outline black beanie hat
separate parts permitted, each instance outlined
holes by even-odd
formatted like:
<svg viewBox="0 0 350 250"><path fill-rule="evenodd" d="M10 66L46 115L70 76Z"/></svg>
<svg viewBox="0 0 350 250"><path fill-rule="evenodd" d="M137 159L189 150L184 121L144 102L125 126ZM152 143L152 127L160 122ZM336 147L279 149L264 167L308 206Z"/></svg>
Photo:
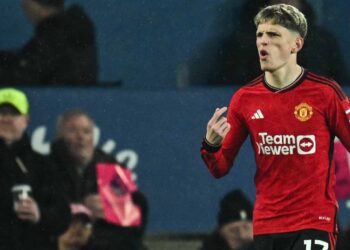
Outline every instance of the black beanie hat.
<svg viewBox="0 0 350 250"><path fill-rule="evenodd" d="M219 227L227 223L236 221L245 220L251 221L252 217L253 205L241 190L236 189L226 194L220 202L220 209L218 215L218 221Z"/></svg>
<svg viewBox="0 0 350 250"><path fill-rule="evenodd" d="M46 6L47 6L60 8L64 6L64 0L32 0Z"/></svg>

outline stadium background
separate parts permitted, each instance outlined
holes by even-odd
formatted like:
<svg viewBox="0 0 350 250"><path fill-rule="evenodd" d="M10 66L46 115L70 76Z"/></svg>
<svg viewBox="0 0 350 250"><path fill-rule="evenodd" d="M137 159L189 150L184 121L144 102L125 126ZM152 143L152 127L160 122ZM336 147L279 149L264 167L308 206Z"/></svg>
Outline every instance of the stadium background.
<svg viewBox="0 0 350 250"><path fill-rule="evenodd" d="M64 110L73 107L81 107L91 112L98 124L100 134L98 144L125 161L134 169L140 187L148 197L151 208L148 231L152 233L170 232L177 233L209 232L215 225L219 199L229 190L235 187L239 187L245 190L251 199L254 199L253 177L255 168L249 142L244 145L236 162L236 166L229 175L220 180L216 180L210 176L200 158L199 149L206 123L212 112L218 106L227 105L235 87L222 88L192 87L183 88L177 85L177 72L180 66L209 38L221 35L234 28L234 24L228 23L217 30L218 17L238 14L242 1L206 0L164 0L160 1L150 0L99 0L75 0L66 3L78 3L84 6L96 24L100 62L100 82L123 81L120 87L110 87L104 86L93 88L26 87L31 102L32 120L29 132L34 132L33 142L38 150L47 151L47 141L52 140L55 118ZM350 18L346 1L315 0L311 1L318 15L318 22L335 34L338 39L348 66L350 58L349 43ZM4 0L0 3L2 21L0 25L0 49L20 47L31 35L33 29L27 22L20 8L20 1ZM349 224L349 212L342 201L341 206L340 220L343 225ZM345 86L345 91L350 95L350 89Z"/></svg>

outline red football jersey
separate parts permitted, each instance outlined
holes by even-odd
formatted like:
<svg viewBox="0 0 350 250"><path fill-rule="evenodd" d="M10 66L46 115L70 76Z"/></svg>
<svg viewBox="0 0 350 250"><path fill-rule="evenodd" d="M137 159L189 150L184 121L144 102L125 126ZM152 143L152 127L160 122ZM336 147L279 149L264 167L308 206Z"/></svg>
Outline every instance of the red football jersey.
<svg viewBox="0 0 350 250"><path fill-rule="evenodd" d="M304 69L300 76L290 85L282 89L277 89L269 85L264 79L263 75L240 89L233 95L228 111L227 117L231 127L220 148L208 145L204 140L201 154L210 172L216 177L220 177L226 174L233 164L234 159L245 139L249 135L254 152L257 167L255 176L256 194L256 199L253 218L254 234L264 234L288 232L306 229L317 229L332 232L336 231L336 223L337 203L334 192L335 179L334 166L332 158L334 137L336 136L341 140L348 150L350 150L350 107L348 99L344 94L337 83L327 78L319 76Z"/></svg>

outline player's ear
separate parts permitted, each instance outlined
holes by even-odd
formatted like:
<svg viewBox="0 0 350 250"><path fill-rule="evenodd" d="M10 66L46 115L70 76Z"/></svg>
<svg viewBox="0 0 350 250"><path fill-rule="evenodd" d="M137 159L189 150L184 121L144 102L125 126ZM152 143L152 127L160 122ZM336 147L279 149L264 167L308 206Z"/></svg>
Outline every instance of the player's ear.
<svg viewBox="0 0 350 250"><path fill-rule="evenodd" d="M294 44L291 50L291 53L294 54L299 52L302 48L304 44L304 39L302 37L298 36L295 39Z"/></svg>

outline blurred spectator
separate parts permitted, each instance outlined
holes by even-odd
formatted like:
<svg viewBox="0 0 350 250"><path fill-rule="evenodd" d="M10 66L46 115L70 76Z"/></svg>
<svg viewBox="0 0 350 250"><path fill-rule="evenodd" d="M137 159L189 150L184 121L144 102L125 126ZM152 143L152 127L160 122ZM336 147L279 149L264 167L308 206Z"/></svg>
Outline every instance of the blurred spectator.
<svg viewBox="0 0 350 250"><path fill-rule="evenodd" d="M92 22L81 7L74 5L64 10L64 0L22 0L22 6L28 18L35 26L35 31L34 35L26 44L26 45L17 52L7 51L0 52L0 83L13 84L37 84L48 85L69 84L73 85L84 84L84 85L97 83L97 53L94 27Z"/></svg>
<svg viewBox="0 0 350 250"><path fill-rule="evenodd" d="M126 227L120 226L110 223L105 220L103 207L98 193L97 172L96 168L98 163L116 163L116 160L111 156L106 154L99 149L94 147L93 142L93 131L95 124L89 114L81 110L78 109L66 111L58 120L57 127L57 139L52 143L51 152L51 157L59 169L64 191L73 206L84 206L91 212L93 221L93 232L90 240L84 249L94 250L103 249L133 250L141 249L143 237L147 220L148 211L147 200L139 190L132 193L132 201L141 209L142 220L141 225L137 227Z"/></svg>
<svg viewBox="0 0 350 250"><path fill-rule="evenodd" d="M340 142L338 138L336 138L334 144L334 155L333 153L335 168L336 179L335 192L338 201L342 199L343 200L350 199L350 169L349 154L344 145Z"/></svg>
<svg viewBox="0 0 350 250"><path fill-rule="evenodd" d="M232 32L211 40L204 45L182 69L179 85L198 84L223 85L241 85L251 81L262 73L260 69L258 57L255 42L255 26L252 20L259 9L267 5L282 3L293 5L302 11L307 17L309 29L302 52L298 55L298 62L306 68L314 72L334 79L342 85L350 84L348 72L337 41L335 37L323 27L317 25L315 13L310 4L305 0L265 0L261 1L253 0L246 0L243 4L238 21L236 16L230 15L225 22L231 23L236 21L236 29ZM231 8L232 1L226 1L220 9L229 9L233 12L238 11Z"/></svg>
<svg viewBox="0 0 350 250"><path fill-rule="evenodd" d="M340 231L339 237L337 243L336 250L349 250L350 248L350 228L345 229L347 230Z"/></svg>
<svg viewBox="0 0 350 250"><path fill-rule="evenodd" d="M69 223L70 217L68 203L65 202L57 183L56 178L52 164L44 157L33 151L28 137L25 131L29 122L29 106L26 95L22 92L16 89L10 88L4 88L0 90L0 166L1 170L0 181L0 195L1 199L0 208L0 249L23 250L30 250L51 249L54 244L54 239L65 230Z"/></svg>
<svg viewBox="0 0 350 250"><path fill-rule="evenodd" d="M350 200L350 169L349 154L344 145L340 142L338 138L336 138L334 144L334 154L333 154L335 169L336 179L335 192L338 201L345 200ZM339 221L339 240L337 241L337 245L336 250L346 250L350 249L350 230L349 225L342 225L342 221Z"/></svg>
<svg viewBox="0 0 350 250"><path fill-rule="evenodd" d="M253 243L252 216L253 206L241 190L233 190L225 195L220 204L220 209L218 215L218 224L217 228L208 238L204 240L203 244L200 250L234 250L253 249Z"/></svg>

